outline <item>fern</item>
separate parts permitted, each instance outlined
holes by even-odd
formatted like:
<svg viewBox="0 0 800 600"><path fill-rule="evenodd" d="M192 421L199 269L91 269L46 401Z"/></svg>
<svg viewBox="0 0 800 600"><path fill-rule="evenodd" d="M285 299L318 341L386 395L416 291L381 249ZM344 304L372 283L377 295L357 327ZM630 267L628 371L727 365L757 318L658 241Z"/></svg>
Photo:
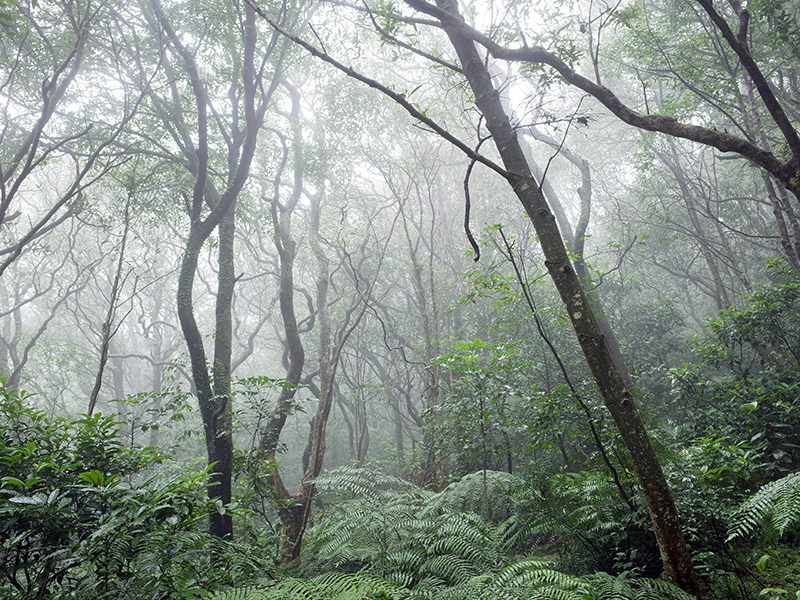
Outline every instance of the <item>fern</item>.
<svg viewBox="0 0 800 600"><path fill-rule="evenodd" d="M315 480L315 485L320 492L329 494L333 493L344 494L369 499L373 501L380 502L414 487L406 481L370 468L340 467L323 474Z"/></svg>
<svg viewBox="0 0 800 600"><path fill-rule="evenodd" d="M209 600L397 600L404 596L403 589L389 582L369 575L356 574L326 573L309 580L290 578L265 587L250 587L231 590L211 596Z"/></svg>
<svg viewBox="0 0 800 600"><path fill-rule="evenodd" d="M602 573L586 577L578 577L562 573L553 569L546 563L536 560L524 560L508 566L493 576L486 574L472 579L464 584L436 590L426 590L421 595L415 589L410 598L429 598L433 600L617 600L695 600L691 596L665 581L640 578L629 578L624 575L615 578Z"/></svg>
<svg viewBox="0 0 800 600"><path fill-rule="evenodd" d="M743 503L734 514L728 533L728 541L738 538L752 535L760 526L765 525L770 532L775 532L780 537L790 526L795 525L800 517L800 473L795 473L764 485L756 494Z"/></svg>
<svg viewBox="0 0 800 600"><path fill-rule="evenodd" d="M594 600L696 600L695 597L667 582L662 580L643 578L630 578L624 573L616 578L604 573L598 573L594 575L584 578L591 587L588 597Z"/></svg>
<svg viewBox="0 0 800 600"><path fill-rule="evenodd" d="M460 480L450 484L445 490L431 498L426 504L426 509L447 512L475 513L495 522L507 520L514 514L515 510L513 495L509 492L517 490L524 485L521 479L508 473L496 471L479 471L465 476ZM486 505L489 505L490 515L486 515Z"/></svg>
<svg viewBox="0 0 800 600"><path fill-rule="evenodd" d="M275 598L275 596L269 596L269 589L260 587L253 586L249 587L239 588L217 593L210 597L210 600L267 600L270 598Z"/></svg>
<svg viewBox="0 0 800 600"><path fill-rule="evenodd" d="M690 598L665 582L604 575L578 577L560 572L546 561L530 559L511 562L509 549L532 531L576 535L576 530L600 540L614 535L614 530L629 524L619 518L635 519L620 509L618 499L603 476L592 474L567 474L553 479L561 501L559 506L550 505L550 512L541 509L548 504L541 495L508 474L487 472L485 482L481 472L465 477L437 495L416 489L393 478L384 478L366 469L341 469L327 476L323 486L329 493L344 494L346 499L337 501L309 531L311 539L303 548L306 559L311 556L329 568L359 570L357 574L324 575L313 579L280 583L274 591L283 590L286 598L327 599L373 597L368 594L385 593L383 597L425 600L684 600ZM528 499L532 510L522 518L513 516L497 524L490 520L513 512L508 491L513 490L513 499ZM485 509L487 497L494 503L489 520ZM381 590L378 581L390 587Z"/></svg>
<svg viewBox="0 0 800 600"><path fill-rule="evenodd" d="M586 577L577 577L556 571L543 561L523 560L508 566L495 573L485 573L462 581L454 585L448 585L446 581L454 576L447 572L446 578L428 577L412 590L405 589L402 585L363 573L356 574L326 573L310 579L287 579L266 587L250 587L231 590L211 596L208 600L695 600L691 596L665 581L640 578L628 578L625 574L615 577L600 573ZM436 557L430 565L438 564L433 570L447 571L456 564L451 557Z"/></svg>
<svg viewBox="0 0 800 600"><path fill-rule="evenodd" d="M327 569L366 570L377 576L386 577L403 586L424 587L429 579L441 580L446 585L459 584L483 572L501 565L505 530L487 522L482 516L460 510L476 497L471 490L482 489L473 477L460 486L452 486L439 495L411 487L406 483L400 489L399 480L379 476L367 469L340 469L326 477L324 488L335 493L345 492L349 495L367 488L373 482L380 487L365 492L363 496L338 501L309 532L310 543L306 545L306 556L311 555ZM449 492L456 493L456 500L447 499Z"/></svg>

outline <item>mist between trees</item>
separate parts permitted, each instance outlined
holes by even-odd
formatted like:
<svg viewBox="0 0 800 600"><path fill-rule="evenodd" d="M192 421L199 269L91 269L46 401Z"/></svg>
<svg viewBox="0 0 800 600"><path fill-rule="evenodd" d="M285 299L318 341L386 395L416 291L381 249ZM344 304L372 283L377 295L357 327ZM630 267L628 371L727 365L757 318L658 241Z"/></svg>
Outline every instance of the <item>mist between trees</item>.
<svg viewBox="0 0 800 600"><path fill-rule="evenodd" d="M798 537L800 440L800 182L798 4L788 1L633 0L616 2L403 0L399 2L23 0L0 3L0 108L0 374L4 377L0 423L0 596L12 598L557 598L800 598Z"/></svg>

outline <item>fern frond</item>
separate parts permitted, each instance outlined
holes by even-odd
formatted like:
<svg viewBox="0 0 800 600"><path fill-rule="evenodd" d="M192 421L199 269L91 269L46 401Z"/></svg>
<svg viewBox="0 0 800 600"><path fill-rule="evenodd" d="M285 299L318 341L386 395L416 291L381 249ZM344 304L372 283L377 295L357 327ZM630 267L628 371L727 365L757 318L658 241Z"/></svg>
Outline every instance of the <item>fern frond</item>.
<svg viewBox="0 0 800 600"><path fill-rule="evenodd" d="M791 526L797 523L800 518L800 473L794 473L763 486L759 491L746 501L735 511L728 533L727 541L753 534L761 525L773 529L780 537Z"/></svg>
<svg viewBox="0 0 800 600"><path fill-rule="evenodd" d="M244 587L217 593L209 597L208 600L269 600L276 597L270 595L270 588L262 588L254 586L249 587Z"/></svg>
<svg viewBox="0 0 800 600"><path fill-rule="evenodd" d="M463 583L467 581L476 574L475 570L471 562L456 555L447 554L433 557L426 561L419 571L427 576L431 575L448 582L451 584Z"/></svg>
<svg viewBox="0 0 800 600"><path fill-rule="evenodd" d="M414 572L423 562L425 558L425 553L423 548L410 548L387 553L386 561L391 571L398 572Z"/></svg>
<svg viewBox="0 0 800 600"><path fill-rule="evenodd" d="M526 585L532 580L532 577L536 577L536 573L549 569L550 565L545 561L534 559L527 559L512 564L506 567L499 572L494 580L494 585L500 587L518 587Z"/></svg>
<svg viewBox="0 0 800 600"><path fill-rule="evenodd" d="M468 513L475 513L496 522L508 519L514 512L514 505L513 494L508 493L524 485L521 479L508 473L497 471L479 471L465 476L460 480L450 484L446 489L431 498L427 504L426 508L440 511ZM487 503L490 508L491 514L485 515Z"/></svg>
<svg viewBox="0 0 800 600"><path fill-rule="evenodd" d="M590 597L594 600L696 600L694 596L690 595L671 583L663 580L644 578L630 578L624 573L616 577L603 573L598 573L584 578L591 586Z"/></svg>
<svg viewBox="0 0 800 600"><path fill-rule="evenodd" d="M398 600L405 594L401 587L376 577L360 574L326 573L311 579L287 579L267 587L249 587L232 590L211 596L209 600Z"/></svg>
<svg viewBox="0 0 800 600"><path fill-rule="evenodd" d="M385 576L386 581L401 588L408 588L413 584L414 576L411 572L389 571Z"/></svg>
<svg viewBox="0 0 800 600"><path fill-rule="evenodd" d="M387 497L409 489L412 485L406 481L371 468L359 468L343 466L327 472L316 479L315 484L319 490L327 493L334 492L345 492L358 497L368 498L377 501L381 501Z"/></svg>

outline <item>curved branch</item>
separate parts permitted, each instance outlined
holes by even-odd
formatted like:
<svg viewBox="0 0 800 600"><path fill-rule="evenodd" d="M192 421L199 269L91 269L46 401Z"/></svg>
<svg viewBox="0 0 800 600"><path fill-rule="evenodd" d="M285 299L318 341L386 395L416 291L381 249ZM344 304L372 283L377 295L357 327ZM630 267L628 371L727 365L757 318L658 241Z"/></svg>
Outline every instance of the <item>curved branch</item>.
<svg viewBox="0 0 800 600"><path fill-rule="evenodd" d="M640 129L671 135L713 147L723 152L735 152L747 158L774 175L796 194L800 193L800 181L790 182L791 178L796 175L798 157L800 153L800 144L792 163L782 161L770 152L749 141L725 132L711 128L683 123L672 117L658 114L645 115L628 107L609 89L582 76L556 55L539 46L524 46L516 48L506 48L467 24L461 17L436 7L423 0L403 0L411 7L439 19L443 25L451 28L460 34L485 47L494 58L514 62L525 62L547 65L556 70L567 83L591 95L622 121ZM790 133L781 128L784 135Z"/></svg>

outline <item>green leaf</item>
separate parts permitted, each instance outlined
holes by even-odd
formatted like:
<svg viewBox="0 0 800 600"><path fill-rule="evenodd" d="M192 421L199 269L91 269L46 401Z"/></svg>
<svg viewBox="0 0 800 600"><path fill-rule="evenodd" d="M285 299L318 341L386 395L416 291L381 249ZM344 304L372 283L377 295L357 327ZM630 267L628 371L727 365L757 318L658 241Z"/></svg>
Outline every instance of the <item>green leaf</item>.
<svg viewBox="0 0 800 600"><path fill-rule="evenodd" d="M91 470L93 471L80 473L79 476L80 477L92 485L97 486L102 486L105 481L105 476L101 471L97 470Z"/></svg>
<svg viewBox="0 0 800 600"><path fill-rule="evenodd" d="M14 485L21 488L25 488L25 483L19 479L11 476L7 476L0 479L1 484L9 484Z"/></svg>
<svg viewBox="0 0 800 600"><path fill-rule="evenodd" d="M756 566L759 571L763 571L766 569L767 563L770 558L770 556L766 554L763 554L759 559L756 564ZM763 590L762 593L763 595Z"/></svg>

